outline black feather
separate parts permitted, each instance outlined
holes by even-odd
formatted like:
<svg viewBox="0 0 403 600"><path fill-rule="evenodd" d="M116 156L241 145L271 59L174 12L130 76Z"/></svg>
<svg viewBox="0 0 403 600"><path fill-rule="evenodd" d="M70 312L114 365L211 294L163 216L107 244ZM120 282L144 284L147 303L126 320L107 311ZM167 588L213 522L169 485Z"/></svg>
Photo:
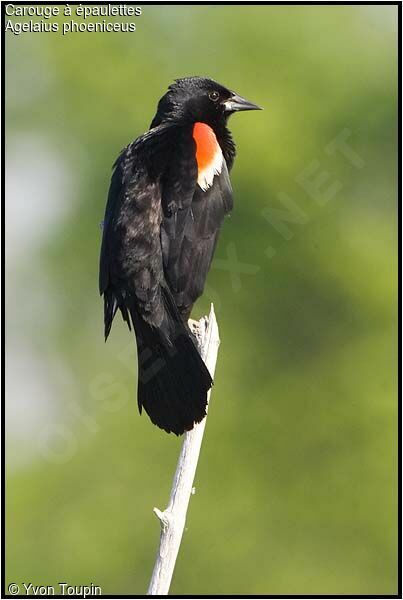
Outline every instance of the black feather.
<svg viewBox="0 0 403 600"><path fill-rule="evenodd" d="M225 215L232 209L232 192L229 175L235 155L235 146L226 125L226 118L209 99L210 89L217 89L223 101L233 93L209 79L189 78L176 81L161 101L150 130L123 149L114 166L104 220L100 264L99 288L104 300L105 339L109 335L115 314L119 309L129 328L133 325L138 349L138 403L140 411L144 407L152 422L169 432L181 434L205 417L208 391L213 382L186 323L193 304L202 293ZM221 173L215 176L211 187L204 191L197 184L198 172L193 126L197 120L208 122L213 129L223 154Z"/></svg>

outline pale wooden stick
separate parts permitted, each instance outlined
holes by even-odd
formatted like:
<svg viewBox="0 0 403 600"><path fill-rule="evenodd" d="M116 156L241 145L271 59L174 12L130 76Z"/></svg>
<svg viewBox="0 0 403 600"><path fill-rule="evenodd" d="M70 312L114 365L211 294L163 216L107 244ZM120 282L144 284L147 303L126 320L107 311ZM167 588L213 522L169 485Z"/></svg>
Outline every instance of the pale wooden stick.
<svg viewBox="0 0 403 600"><path fill-rule="evenodd" d="M152 576L147 595L168 595L170 585L185 525L188 506L193 489L193 484L205 427L207 416L190 431L185 434L173 482L169 503L165 511L161 512L158 508L154 508L154 512L159 519L161 526L160 543ZM212 376L214 376L219 344L220 343L218 328L213 306L211 305L210 315L191 325L197 334L201 354ZM211 389L208 394L208 402L210 398Z"/></svg>

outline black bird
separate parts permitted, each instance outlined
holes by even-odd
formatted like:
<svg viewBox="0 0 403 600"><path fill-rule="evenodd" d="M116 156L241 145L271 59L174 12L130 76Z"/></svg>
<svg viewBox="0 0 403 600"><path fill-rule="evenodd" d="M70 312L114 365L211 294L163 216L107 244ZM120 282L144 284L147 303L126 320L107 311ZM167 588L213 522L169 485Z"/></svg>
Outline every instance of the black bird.
<svg viewBox="0 0 403 600"><path fill-rule="evenodd" d="M229 174L236 154L235 146L227 126L228 116L237 111L261 108L212 80L199 77L189 77L176 80L161 99L150 129L123 150L114 165L105 214L100 262L100 292L104 297L105 340L109 334L114 316L119 309L130 330L132 323L136 336L138 355L138 403L140 414L143 406L152 422L168 432L181 434L202 420L206 413L207 393L212 384L212 379L200 355L187 323L193 304L202 293L224 217L231 211L233 204Z"/></svg>

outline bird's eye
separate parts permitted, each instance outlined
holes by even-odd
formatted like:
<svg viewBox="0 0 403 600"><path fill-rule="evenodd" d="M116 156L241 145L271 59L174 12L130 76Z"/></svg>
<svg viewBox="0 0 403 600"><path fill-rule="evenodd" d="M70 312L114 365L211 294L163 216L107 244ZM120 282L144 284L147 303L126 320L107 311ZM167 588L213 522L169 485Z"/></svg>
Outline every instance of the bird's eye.
<svg viewBox="0 0 403 600"><path fill-rule="evenodd" d="M217 102L219 100L220 96L220 95L217 91L213 91L209 93L209 97L213 102Z"/></svg>

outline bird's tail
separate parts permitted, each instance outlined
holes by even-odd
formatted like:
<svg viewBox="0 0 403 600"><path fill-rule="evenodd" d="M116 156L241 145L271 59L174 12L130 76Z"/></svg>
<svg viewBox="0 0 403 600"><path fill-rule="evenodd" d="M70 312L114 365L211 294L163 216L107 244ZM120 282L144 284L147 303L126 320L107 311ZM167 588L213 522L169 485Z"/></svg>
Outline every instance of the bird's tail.
<svg viewBox="0 0 403 600"><path fill-rule="evenodd" d="M132 320L136 334L138 354L138 403L140 414L143 407L154 424L167 431L179 435L190 429L205 417L207 404L207 393L212 384L212 378L197 349L196 345L181 318L170 294L167 290L163 290L165 310L170 332L169 337L161 333L161 329L153 327L140 317L136 310L130 310Z"/></svg>

